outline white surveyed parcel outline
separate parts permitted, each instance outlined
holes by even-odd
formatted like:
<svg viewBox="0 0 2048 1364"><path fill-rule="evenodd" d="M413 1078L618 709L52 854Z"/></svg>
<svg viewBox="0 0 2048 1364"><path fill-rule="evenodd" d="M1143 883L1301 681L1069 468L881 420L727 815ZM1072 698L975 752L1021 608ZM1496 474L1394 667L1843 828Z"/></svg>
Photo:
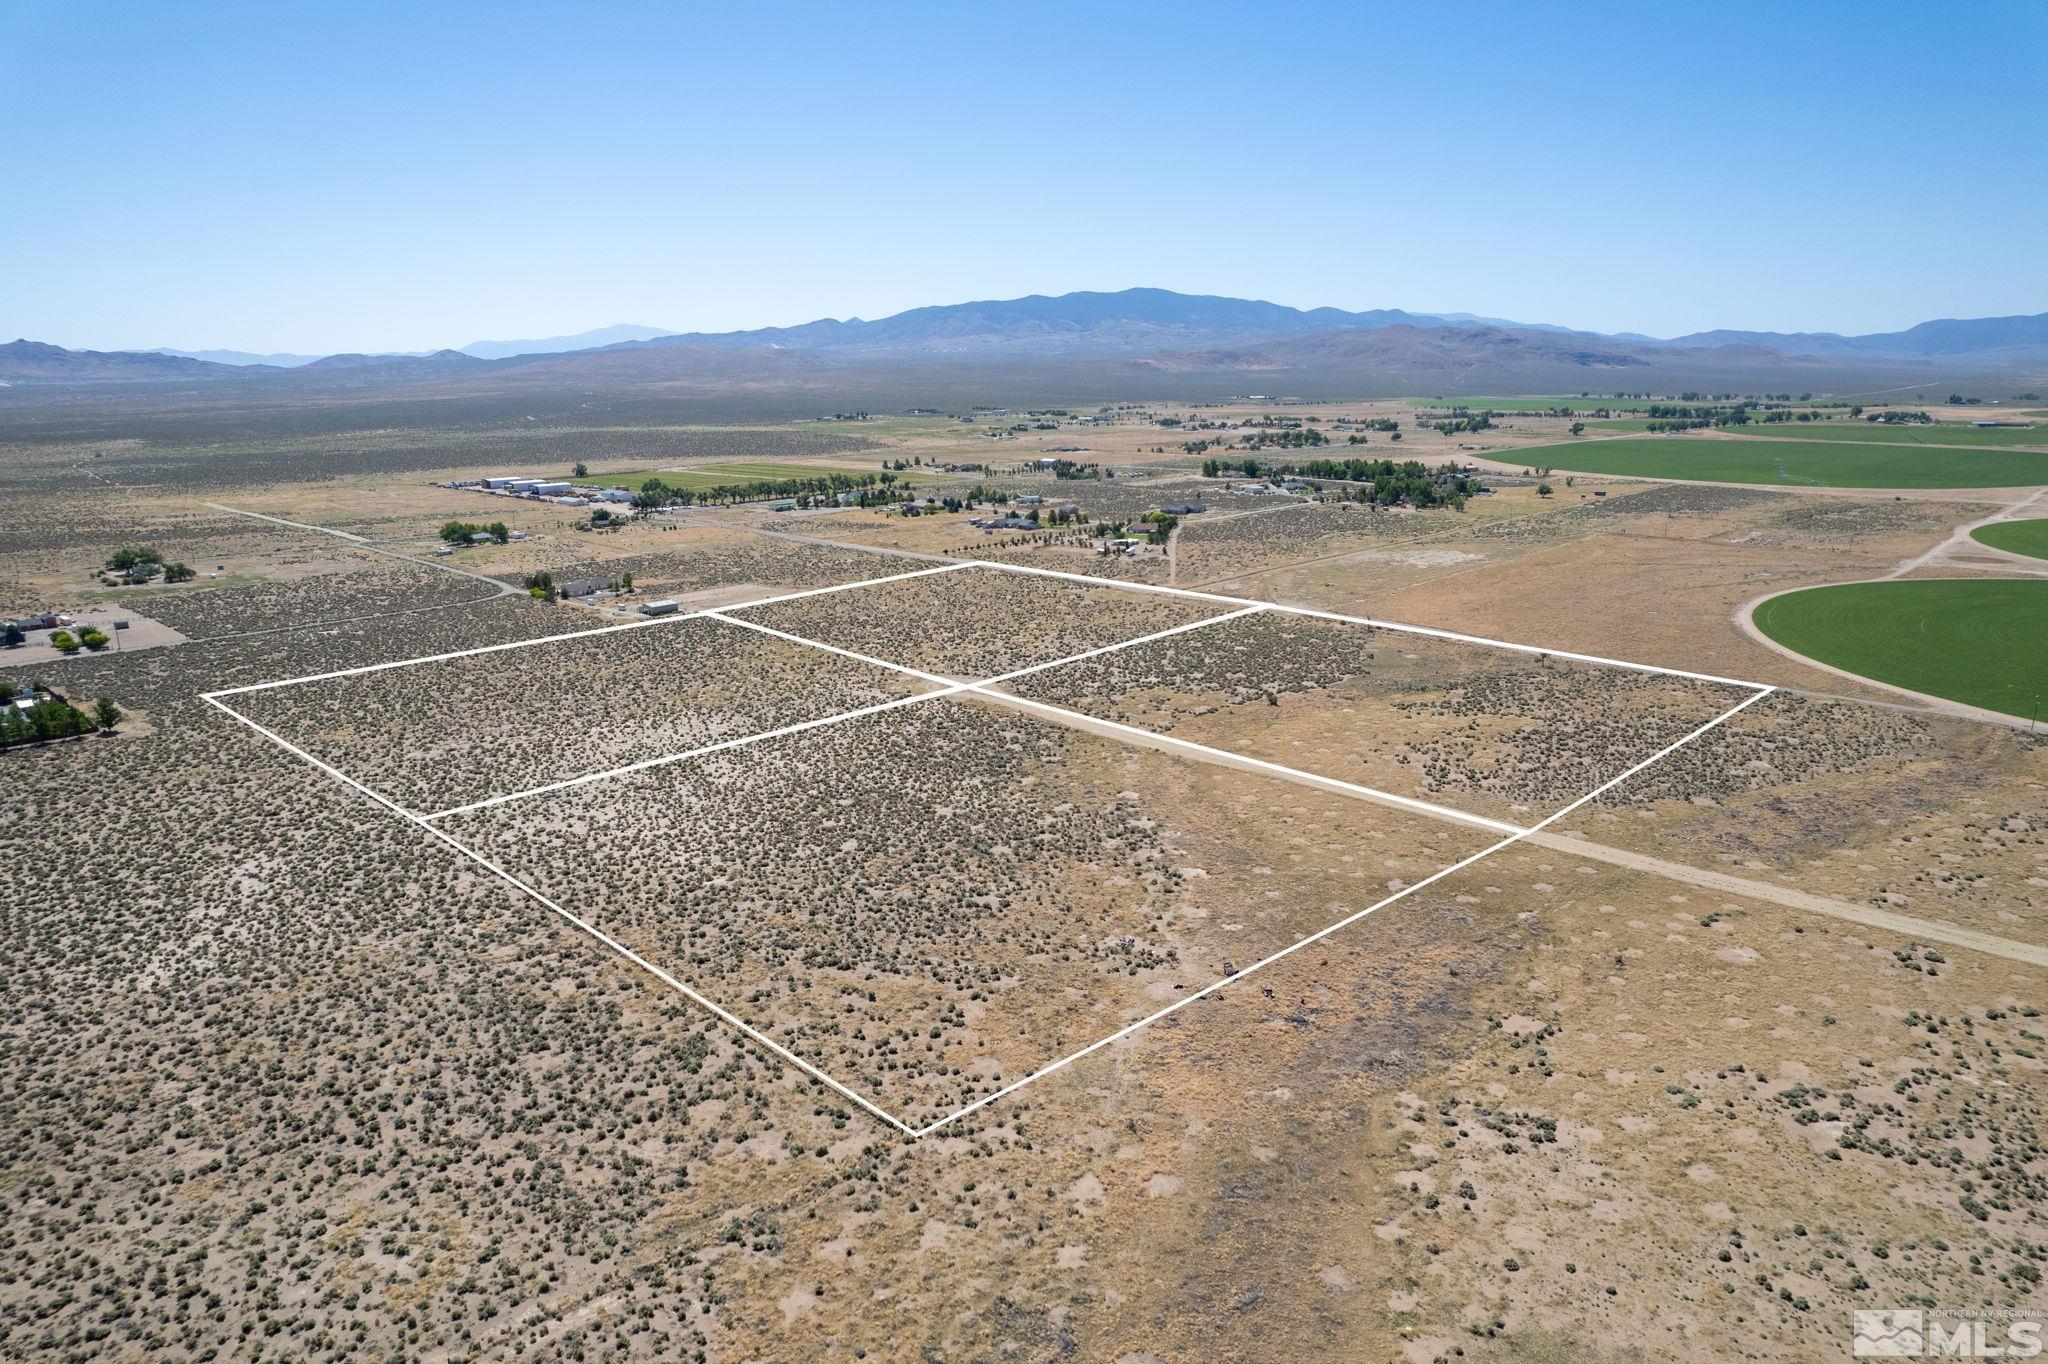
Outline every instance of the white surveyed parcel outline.
<svg viewBox="0 0 2048 1364"><path fill-rule="evenodd" d="M259 735L426 832L770 1052L909 1138L927 1136L1433 884L1541 831L1707 733L1776 690L1766 684L1308 608L1152 584L1126 582L1063 571L976 560L964 561L763 598L758 601L213 691L201 699ZM904 1121L438 826L442 819L846 722L942 698L969 695L1129 736L1148 744L1199 753L1241 766L1500 834L1498 841L1098 1039L961 1108L919 1126ZM1745 689L1752 694L1656 752L1533 824L1517 825L1070 710L996 689L1022 677L1260 613L1295 615ZM237 710L226 698L335 679L692 620L709 619L860 661L926 682L928 689L881 703L487 798L430 813L415 812ZM1100 588L1169 595L1231 608L1218 614L994 676L968 681L870 656L728 614L758 607L968 569L984 569L1063 580Z"/></svg>

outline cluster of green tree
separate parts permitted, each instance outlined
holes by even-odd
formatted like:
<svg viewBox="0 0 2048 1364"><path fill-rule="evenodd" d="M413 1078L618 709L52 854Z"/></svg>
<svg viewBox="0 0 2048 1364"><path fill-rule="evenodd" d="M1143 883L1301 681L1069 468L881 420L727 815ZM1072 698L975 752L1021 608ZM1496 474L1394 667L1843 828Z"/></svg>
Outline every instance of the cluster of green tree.
<svg viewBox="0 0 2048 1364"><path fill-rule="evenodd" d="M1348 495L1352 500L1369 500L1376 505L1387 506L1403 504L1419 508L1445 507L1462 511L1468 497L1478 492L1480 487L1478 480L1462 473L1454 465L1444 464L1433 472L1417 461L1346 461L1344 467L1357 471L1370 465L1372 473L1353 472L1340 476L1371 482L1369 497L1363 488L1353 488ZM1304 477L1333 477L1341 475L1317 475L1311 468Z"/></svg>
<svg viewBox="0 0 2048 1364"><path fill-rule="evenodd" d="M1249 449L1283 448L1294 449L1329 445L1328 437L1319 430L1304 428L1293 429L1270 430L1244 434L1239 437L1238 444Z"/></svg>
<svg viewBox="0 0 2048 1364"><path fill-rule="evenodd" d="M1933 424L1933 418L1925 411L1900 411L1894 410L1866 414L1864 418L1866 422L1891 425L1920 424Z"/></svg>
<svg viewBox="0 0 2048 1364"><path fill-rule="evenodd" d="M1468 413L1463 409L1453 409L1449 417L1419 418L1416 425L1426 429L1433 429L1445 435L1469 432L1479 432L1491 429L1494 425L1491 412Z"/></svg>
<svg viewBox="0 0 2048 1364"><path fill-rule="evenodd" d="M1183 442L1181 446L1183 452L1192 455L1201 454L1212 448L1221 448L1227 444L1226 440L1220 438L1204 438Z"/></svg>
<svg viewBox="0 0 2048 1364"><path fill-rule="evenodd" d="M67 656L75 655L82 648L95 652L105 649L111 641L106 633L94 627L87 627L75 635L70 631L61 629L53 632L50 641L51 645Z"/></svg>
<svg viewBox="0 0 2048 1364"><path fill-rule="evenodd" d="M109 557L105 566L110 573L118 574L131 583L148 582L161 575L168 584L192 580L196 576L195 571L182 562L167 562L161 552L153 548L121 548Z"/></svg>
<svg viewBox="0 0 2048 1364"><path fill-rule="evenodd" d="M1353 486L1345 491L1346 500L1366 501L1381 506L1403 504L1422 508L1445 506L1461 510L1467 497L1479 491L1478 480L1459 471L1456 465L1447 463L1432 471L1419 461L1351 458L1347 459L1323 459L1267 465L1251 459L1204 461L1204 476L1215 477L1236 473L1256 477L1261 471L1313 480L1342 481Z"/></svg>
<svg viewBox="0 0 2048 1364"><path fill-rule="evenodd" d="M1981 404L1984 400L1980 397L1966 397L1962 395L1952 393L1947 400L1948 405L1974 405Z"/></svg>
<svg viewBox="0 0 2048 1364"><path fill-rule="evenodd" d="M698 490L673 487L657 477L647 479L632 501L643 510L676 505L726 505L777 498L794 499L802 506L812 505L813 499L854 492L859 506L883 505L905 499L909 494L892 486L899 481L893 472L852 475L836 473L802 478L747 481Z"/></svg>
<svg viewBox="0 0 2048 1364"><path fill-rule="evenodd" d="M103 697L98 700L91 715L54 696L46 696L26 710L11 704L0 710L0 749L73 737L101 729L113 730L123 713L110 698Z"/></svg>
<svg viewBox="0 0 2048 1364"><path fill-rule="evenodd" d="M1650 404L1646 411L1652 419L1645 427L1650 432L1671 432L1716 427L1743 426L1751 423L1754 404L1745 400L1731 406L1659 404Z"/></svg>
<svg viewBox="0 0 2048 1364"><path fill-rule="evenodd" d="M1146 537L1153 545L1165 545L1178 524L1178 518L1162 511L1152 511L1140 519L1147 528Z"/></svg>
<svg viewBox="0 0 2048 1364"><path fill-rule="evenodd" d="M506 544L511 532L503 521L495 521L485 526L457 520L449 520L439 528L439 538L453 545L468 544L477 534L488 534L497 544Z"/></svg>
<svg viewBox="0 0 2048 1364"><path fill-rule="evenodd" d="M1052 471L1056 479L1068 480L1114 478L1113 472L1105 471L1100 464L1092 463L1078 463L1068 460L1062 459L1052 466Z"/></svg>

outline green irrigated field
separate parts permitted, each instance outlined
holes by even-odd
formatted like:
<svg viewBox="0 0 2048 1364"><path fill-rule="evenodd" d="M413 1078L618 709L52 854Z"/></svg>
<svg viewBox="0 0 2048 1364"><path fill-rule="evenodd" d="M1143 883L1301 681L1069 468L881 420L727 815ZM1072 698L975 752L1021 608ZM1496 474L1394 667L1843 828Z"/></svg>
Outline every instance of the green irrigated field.
<svg viewBox="0 0 2048 1364"><path fill-rule="evenodd" d="M2048 582L1989 579L1951 579L1861 583L1796 591L1765 602L1754 611L1755 625L1773 640L1817 661L1889 684L2017 716L2029 716L2038 699L2048 699Z"/></svg>
<svg viewBox="0 0 2048 1364"><path fill-rule="evenodd" d="M1858 488L1953 488L2037 486L2048 482L2048 453L1992 448L1973 450L1931 448L1919 445L1675 436L1663 436L1564 443L1499 452L1496 457L1520 464L1580 472L1724 482Z"/></svg>
<svg viewBox="0 0 2048 1364"><path fill-rule="evenodd" d="M1994 548L2048 560L2048 519L2001 521L1972 531L1972 538Z"/></svg>
<svg viewBox="0 0 2048 1364"><path fill-rule="evenodd" d="M1874 444L2029 446L2048 448L2048 424L2022 428L1983 428L1953 423L1926 425L1883 425L1848 419L1839 419L1829 422L1752 423L1746 426L1725 428L1728 434L1804 440L1821 440Z"/></svg>
<svg viewBox="0 0 2048 1364"><path fill-rule="evenodd" d="M1957 424L1886 426L1843 418L1831 421L1811 422L1758 423L1717 428L1720 433L1735 436L1884 445L1955 446L2008 446L2048 448L2048 424L2024 428L1980 428ZM1586 429L1606 433L1645 433L1652 423L1650 418L1590 419Z"/></svg>
<svg viewBox="0 0 2048 1364"><path fill-rule="evenodd" d="M1412 405L1418 408L1445 409L1456 407L1510 413L1538 414L1560 409L1582 412L1601 409L1612 411L1646 411L1652 400L1570 396L1539 396L1529 397L1461 397L1412 399Z"/></svg>

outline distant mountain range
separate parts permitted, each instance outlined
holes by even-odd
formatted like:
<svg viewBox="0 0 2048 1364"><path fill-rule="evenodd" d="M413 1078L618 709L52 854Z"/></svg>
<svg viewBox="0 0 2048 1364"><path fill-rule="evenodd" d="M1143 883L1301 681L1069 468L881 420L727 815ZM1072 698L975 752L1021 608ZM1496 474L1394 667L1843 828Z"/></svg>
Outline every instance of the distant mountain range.
<svg viewBox="0 0 2048 1364"><path fill-rule="evenodd" d="M771 385L827 372L948 369L956 376L977 372L979 362L1030 362L1046 374L1121 371L1128 375L1300 372L1339 387L1354 375L1363 390L1396 380L1452 391L1486 391L1499 381L1608 384L1598 371L1635 371L1647 382L1659 375L1765 383L1774 375L1813 377L1838 370L1933 379L1933 372L2038 377L2048 370L2048 314L1929 322L1899 332L1861 335L1724 330L1663 339L1457 314L1299 309L1262 301L1133 288L1117 293L1085 292L917 308L875 321L824 319L796 326L716 333L668 333L646 326L624 325L539 340L485 341L424 354L306 356L216 352L76 352L27 340L0 346L0 381L11 386L240 380L240 386L353 387L452 380L674 382Z"/></svg>
<svg viewBox="0 0 2048 1364"><path fill-rule="evenodd" d="M144 353L199 360L219 364L242 367L258 365L279 368L290 368L308 364L323 357L290 353L270 353L264 354L222 349L190 351L167 348L157 348Z"/></svg>
<svg viewBox="0 0 2048 1364"><path fill-rule="evenodd" d="M461 352L477 358L496 359L519 355L562 353L646 340L672 334L669 329L630 324L619 324L576 334L531 340L493 341L477 341L458 348Z"/></svg>
<svg viewBox="0 0 2048 1364"><path fill-rule="evenodd" d="M473 342L456 350L475 358L496 359L519 355L561 353L671 335L669 329L630 324L621 324L569 335L535 339ZM171 348L158 348L147 353L194 359L240 367L260 366L297 369L328 357L291 353L256 353L233 350L188 351ZM384 352L374 354L379 359L415 357L446 352Z"/></svg>

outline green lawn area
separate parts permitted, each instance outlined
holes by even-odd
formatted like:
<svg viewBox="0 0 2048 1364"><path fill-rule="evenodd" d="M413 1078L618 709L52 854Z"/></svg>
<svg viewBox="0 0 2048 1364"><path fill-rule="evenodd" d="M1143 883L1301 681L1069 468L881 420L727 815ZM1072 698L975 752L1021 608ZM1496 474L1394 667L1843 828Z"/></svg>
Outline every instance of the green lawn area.
<svg viewBox="0 0 2048 1364"><path fill-rule="evenodd" d="M2048 519L2028 520L2004 521L1981 527L1972 532L1972 538L1996 549L2048 560Z"/></svg>
<svg viewBox="0 0 2048 1364"><path fill-rule="evenodd" d="M2004 449L1942 450L1919 445L1671 436L1659 436L1549 445L1497 452L1494 457L1526 467L1546 466L1567 471L1728 482L1852 488L1936 488L2021 487L2048 484L2048 454Z"/></svg>
<svg viewBox="0 0 2048 1364"><path fill-rule="evenodd" d="M2000 580L1917 580L1864 583L1809 589L1774 598L1758 607L1753 618L1760 630L1778 643L1823 663L1896 686L2018 716L2028 716L2037 695L2048 702L2048 582Z"/></svg>

